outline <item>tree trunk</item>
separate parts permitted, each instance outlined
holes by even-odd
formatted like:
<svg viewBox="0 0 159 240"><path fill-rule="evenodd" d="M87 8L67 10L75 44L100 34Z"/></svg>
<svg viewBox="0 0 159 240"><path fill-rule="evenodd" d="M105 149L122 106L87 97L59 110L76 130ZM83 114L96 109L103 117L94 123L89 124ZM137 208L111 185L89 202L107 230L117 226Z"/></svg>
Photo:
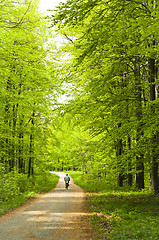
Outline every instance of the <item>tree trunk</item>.
<svg viewBox="0 0 159 240"><path fill-rule="evenodd" d="M30 154L29 158L28 171L28 176L29 178L32 174L33 176L34 170L33 170L34 154L34 123L35 113L33 110L33 113L31 121L31 126L30 141L30 145L29 156Z"/></svg>
<svg viewBox="0 0 159 240"><path fill-rule="evenodd" d="M118 182L118 186L122 187L123 186L124 176L123 172L122 171L122 162L120 161L118 161L118 168L119 170L117 182ZM122 139L117 139L116 146L116 154L117 158L121 156L123 153L123 148ZM121 123L119 123L117 127L119 128L121 127Z"/></svg>
<svg viewBox="0 0 159 240"><path fill-rule="evenodd" d="M159 187L158 170L158 154L156 153L157 145L157 133L153 135L151 139L151 161L152 165L151 170L151 187L154 191L156 195L157 194L159 193ZM149 73L150 91L150 101L154 101L156 99L155 84L156 70L155 63L155 59L149 59ZM151 115L155 115L155 108L153 104L152 105L150 110L151 114ZM153 45L155 45L155 43L153 40Z"/></svg>
<svg viewBox="0 0 159 240"><path fill-rule="evenodd" d="M23 165L24 165L23 160L24 162L23 157L23 133L21 133L23 132L19 133L18 138L18 143L19 141L18 146L18 167L19 173L25 173L25 169Z"/></svg>
<svg viewBox="0 0 159 240"><path fill-rule="evenodd" d="M141 84L140 67L140 59L136 58L135 62L134 63L134 72L136 91L136 115L138 122L138 124L136 132L136 145L138 146L141 139L142 134L143 136L142 125L142 91ZM140 190L144 188L144 166L143 159L144 157L142 153L140 151L136 157L136 185L139 191Z"/></svg>
<svg viewBox="0 0 159 240"><path fill-rule="evenodd" d="M16 157L15 153L16 149L15 151L16 141L15 143L16 131L17 119L17 115L18 103L16 106L14 103L12 110L13 115L12 116L13 120L12 125L12 136L11 143L12 141L11 147L11 151L12 167L11 167L13 170L16 162Z"/></svg>
<svg viewBox="0 0 159 240"><path fill-rule="evenodd" d="M132 170L131 165L131 158L129 158L128 161L128 185L131 186L132 186L132 178L133 180L131 171ZM128 150L131 150L131 140L129 135L128 137L128 141L127 146L128 144Z"/></svg>
<svg viewBox="0 0 159 240"><path fill-rule="evenodd" d="M138 165L137 163L136 169L137 173L136 174L136 185L139 191L140 190L144 189L144 164L142 162L140 163L139 164L140 158L135 157L137 158Z"/></svg>

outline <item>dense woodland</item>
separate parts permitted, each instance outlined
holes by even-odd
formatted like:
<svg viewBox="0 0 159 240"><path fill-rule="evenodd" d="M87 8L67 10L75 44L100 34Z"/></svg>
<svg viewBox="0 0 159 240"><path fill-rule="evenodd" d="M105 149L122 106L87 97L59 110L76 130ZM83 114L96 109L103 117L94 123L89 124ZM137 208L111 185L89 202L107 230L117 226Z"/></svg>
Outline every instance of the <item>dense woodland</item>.
<svg viewBox="0 0 159 240"><path fill-rule="evenodd" d="M159 116L158 81L159 57L158 53L159 25L159 8L155 0L140 1L136 0L69 0L65 3L61 3L47 20L39 11L37 1L23 0L14 1L2 0L0 4L1 19L0 24L1 31L0 52L1 105L0 122L0 157L1 183L0 192L4 192L5 184L11 187L12 183L8 183L8 179L12 179L18 177L19 181L30 179L46 170L79 170L83 172L83 177L89 181L103 182L105 186L118 187L128 186L140 190L146 187L159 194L158 166L159 158L158 137ZM60 44L56 44L52 33L55 28L57 33L63 40Z"/></svg>
<svg viewBox="0 0 159 240"><path fill-rule="evenodd" d="M52 23L56 26L57 32L64 36L67 41L66 45L62 50L67 53L68 59L65 68L65 80L71 84L74 97L65 110L66 115L71 114L75 124L75 131L71 132L69 146L67 140L62 148L63 152L68 155L60 161L72 160L72 168L79 166L84 173L94 180L97 177L104 180L109 184L112 180L117 180L117 184L121 187L125 184L130 186L134 185L140 190L146 186L159 193L158 174L158 98L158 25L159 9L156 1L113 0L109 1L99 0L84 1L78 0L73 1L68 1L60 5L52 16ZM75 132L78 145L74 144ZM61 138L68 139L67 133ZM83 130L83 136L78 134Z"/></svg>
<svg viewBox="0 0 159 240"><path fill-rule="evenodd" d="M49 23L42 15L38 9L38 1L23 0L13 1L4 0L0 2L0 13L1 17L0 24L1 34L0 49L0 79L1 83L0 94L0 148L0 169L1 173L0 186L1 195L0 200L4 200L13 195L19 194L21 190L25 191L27 187L27 179L33 179L32 177L43 173L47 167L47 161L48 157L46 148L47 140L52 133L49 130L49 123L51 120L51 111L56 103L56 99L59 86L57 78L55 75L55 54L53 54L55 48L52 43L46 43L52 35L51 31L48 29Z"/></svg>

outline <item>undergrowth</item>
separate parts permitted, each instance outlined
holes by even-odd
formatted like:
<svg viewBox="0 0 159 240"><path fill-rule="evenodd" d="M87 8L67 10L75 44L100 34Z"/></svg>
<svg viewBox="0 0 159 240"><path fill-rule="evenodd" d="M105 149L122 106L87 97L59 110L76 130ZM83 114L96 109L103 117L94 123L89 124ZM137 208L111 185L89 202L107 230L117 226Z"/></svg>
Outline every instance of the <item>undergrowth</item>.
<svg viewBox="0 0 159 240"><path fill-rule="evenodd" d="M80 174L81 173L74 172L70 172L70 175L74 178L74 182L78 185L86 189L90 205L90 209L93 214L93 224L96 229L100 235L101 239L116 240L136 240L159 240L159 196L154 196L152 192L148 191L143 191L139 192L135 191L123 191L122 188L115 191L111 191L103 188L102 191L96 191L97 188L93 189L93 184L90 186L87 181L86 183Z"/></svg>
<svg viewBox="0 0 159 240"><path fill-rule="evenodd" d="M49 172L45 172L45 173L38 174L33 177L35 178L28 178L22 174L18 175L11 175L3 176L0 180L1 185L0 186L0 215L2 215L12 210L21 205L27 200L34 197L36 194L40 193L44 193L54 188L56 185L58 181L59 177L56 175Z"/></svg>

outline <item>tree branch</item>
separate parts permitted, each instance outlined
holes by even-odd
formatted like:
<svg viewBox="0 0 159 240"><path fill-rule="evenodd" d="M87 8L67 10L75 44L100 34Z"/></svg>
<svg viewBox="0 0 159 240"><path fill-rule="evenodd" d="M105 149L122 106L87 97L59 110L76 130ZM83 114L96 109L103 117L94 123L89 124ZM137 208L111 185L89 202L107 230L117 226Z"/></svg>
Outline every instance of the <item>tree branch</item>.
<svg viewBox="0 0 159 240"><path fill-rule="evenodd" d="M149 14L151 14L151 12L147 6L142 2L140 2L133 0L128 0L126 1L136 3L141 5L146 9Z"/></svg>
<svg viewBox="0 0 159 240"><path fill-rule="evenodd" d="M66 37L67 40L71 41L72 44L73 42L73 40L69 38L66 34L62 34Z"/></svg>

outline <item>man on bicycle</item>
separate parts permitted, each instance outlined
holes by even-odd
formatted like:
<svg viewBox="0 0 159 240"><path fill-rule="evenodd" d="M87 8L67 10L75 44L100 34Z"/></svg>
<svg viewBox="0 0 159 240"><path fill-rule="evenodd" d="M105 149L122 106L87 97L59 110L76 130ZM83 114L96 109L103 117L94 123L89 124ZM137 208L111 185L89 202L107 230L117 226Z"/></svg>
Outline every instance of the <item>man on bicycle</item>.
<svg viewBox="0 0 159 240"><path fill-rule="evenodd" d="M70 178L67 173L66 176L64 178L66 188L68 188L69 184Z"/></svg>

